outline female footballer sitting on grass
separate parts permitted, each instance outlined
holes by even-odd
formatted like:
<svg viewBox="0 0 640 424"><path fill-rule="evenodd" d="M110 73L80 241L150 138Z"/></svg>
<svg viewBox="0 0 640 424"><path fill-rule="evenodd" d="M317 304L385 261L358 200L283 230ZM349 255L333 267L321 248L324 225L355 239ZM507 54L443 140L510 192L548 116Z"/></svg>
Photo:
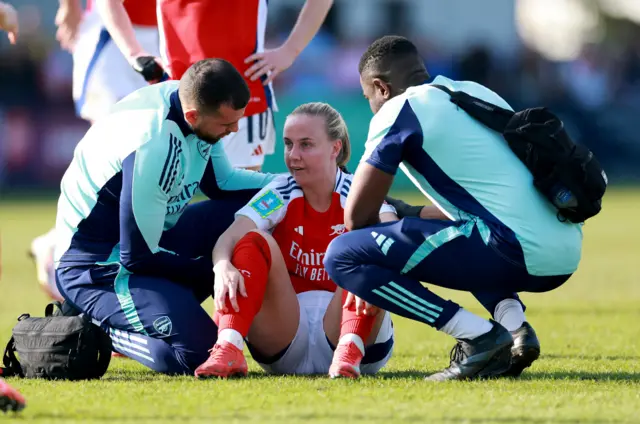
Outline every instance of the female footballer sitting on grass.
<svg viewBox="0 0 640 424"><path fill-rule="evenodd" d="M384 366L391 356L393 344L393 329L389 313L373 308L336 286L324 271L323 258L327 247L332 240L345 231L343 209L352 179L343 169L350 156L349 136L343 117L327 103L308 103L300 106L287 117L284 127L285 162L290 174L279 177L263 189L244 207L238 211L234 222L218 240L213 251L216 314L215 319L219 326L218 339L207 361L196 369L197 378L243 376L247 374L247 363L242 353L245 340L254 359L269 373L286 374L328 374L332 377L358 377L361 373L375 373ZM393 207L384 204L380 212L380 220L385 221L397 220ZM381 249L389 247L381 240Z"/></svg>

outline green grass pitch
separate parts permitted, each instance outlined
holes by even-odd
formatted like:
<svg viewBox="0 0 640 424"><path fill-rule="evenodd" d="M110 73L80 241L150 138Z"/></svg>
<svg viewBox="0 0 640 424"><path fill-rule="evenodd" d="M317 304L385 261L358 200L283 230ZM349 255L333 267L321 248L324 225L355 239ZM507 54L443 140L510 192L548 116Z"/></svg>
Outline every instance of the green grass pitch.
<svg viewBox="0 0 640 424"><path fill-rule="evenodd" d="M26 410L17 416L0 416L0 422L106 423L213 422L348 422L501 423L640 422L640 225L637 217L640 210L640 191L617 189L606 195L603 213L585 226L585 244L580 269L568 283L554 292L543 294L524 294L528 318L537 331L542 343L542 358L518 380L436 383L422 381L424 376L447 365L452 340L423 325L396 318L396 351L387 368L378 375L354 381L332 381L324 377L268 377L250 360L250 378L230 381L197 381L192 377L169 378L155 374L130 360L115 358L103 380L77 383L11 379L10 383L23 392L28 401ZM41 315L47 300L36 285L32 265L25 255L30 239L51 227L55 211L55 200L0 200L0 233L2 237L3 273L0 283L0 341L4 346L17 317L22 312ZM466 294L435 289L477 313L487 316L472 297Z"/></svg>

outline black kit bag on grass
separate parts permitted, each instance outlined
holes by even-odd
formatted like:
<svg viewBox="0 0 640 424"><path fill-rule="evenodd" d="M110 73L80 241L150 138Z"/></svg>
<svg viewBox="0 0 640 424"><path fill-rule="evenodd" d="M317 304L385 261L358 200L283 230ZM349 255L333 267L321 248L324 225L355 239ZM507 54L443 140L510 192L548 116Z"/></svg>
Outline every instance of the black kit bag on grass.
<svg viewBox="0 0 640 424"><path fill-rule="evenodd" d="M105 373L110 363L112 347L110 337L98 326L92 323L86 315L71 312L70 308L55 301L45 308L45 317L32 317L28 314L21 315L12 332L13 336L5 349L1 376L17 376L27 378L36 378L70 380L83 380L101 378Z"/></svg>
<svg viewBox="0 0 640 424"><path fill-rule="evenodd" d="M461 91L452 91L445 86L431 85L449 94L451 101L472 117L489 128L500 133L504 137L510 148L532 173L534 186L558 209L558 218L562 221L568 220L574 223L581 223L599 213L601 209L601 201L608 183L607 176L597 159L589 149L572 141L565 129L562 121L554 114L544 107L526 109L515 113L479 99Z"/></svg>

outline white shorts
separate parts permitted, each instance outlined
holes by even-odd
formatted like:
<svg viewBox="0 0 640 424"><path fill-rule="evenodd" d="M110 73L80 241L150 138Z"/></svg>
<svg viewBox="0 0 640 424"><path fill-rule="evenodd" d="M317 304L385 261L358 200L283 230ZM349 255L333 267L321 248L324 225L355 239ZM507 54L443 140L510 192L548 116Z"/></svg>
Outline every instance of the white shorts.
<svg viewBox="0 0 640 424"><path fill-rule="evenodd" d="M233 167L247 167L262 166L264 161L265 155L273 154L275 149L276 135L272 108L268 110L262 113L242 118L239 122L239 128L238 132L230 134L221 140L226 154Z"/></svg>
<svg viewBox="0 0 640 424"><path fill-rule="evenodd" d="M326 291L309 291L297 295L300 306L300 318L297 332L286 352L277 360L270 364L258 363L266 372L276 374L296 374L300 375L317 374L327 374L333 358L334 351L326 336L323 325L323 319L328 306L334 294ZM361 374L374 374L384 367L391 357L393 349L393 327L389 313L385 311L385 316L374 345L368 347L360 367Z"/></svg>
<svg viewBox="0 0 640 424"><path fill-rule="evenodd" d="M78 32L77 42L73 54L73 97L76 107L76 113L81 117L87 120L94 121L105 115L115 103L138 89L148 85L143 77L134 71L111 38L96 10L92 9L84 15L83 19ZM159 57L159 37L157 28L134 26L137 39L147 53Z"/></svg>

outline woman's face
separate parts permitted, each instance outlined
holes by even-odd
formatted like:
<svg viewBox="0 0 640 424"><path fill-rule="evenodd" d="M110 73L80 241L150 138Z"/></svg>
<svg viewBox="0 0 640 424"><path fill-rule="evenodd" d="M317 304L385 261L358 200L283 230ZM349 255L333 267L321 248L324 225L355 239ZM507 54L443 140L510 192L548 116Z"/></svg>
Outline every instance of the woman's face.
<svg viewBox="0 0 640 424"><path fill-rule="evenodd" d="M285 163L289 171L297 182L302 188L311 184L315 181L323 181L334 176L336 171L336 160L341 147L341 141L330 140L326 132L325 121L323 117L300 114L289 116L286 120L284 127Z"/></svg>

